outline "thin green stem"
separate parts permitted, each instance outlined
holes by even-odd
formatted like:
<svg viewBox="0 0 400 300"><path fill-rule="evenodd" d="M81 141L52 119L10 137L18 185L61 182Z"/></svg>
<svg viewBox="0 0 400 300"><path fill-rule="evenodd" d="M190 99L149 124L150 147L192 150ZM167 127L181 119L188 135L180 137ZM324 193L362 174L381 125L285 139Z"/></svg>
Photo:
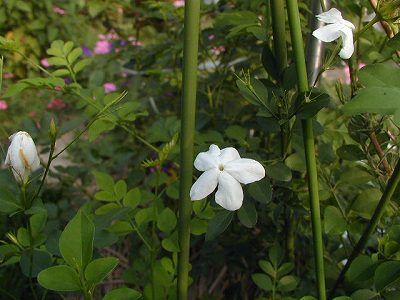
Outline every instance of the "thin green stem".
<svg viewBox="0 0 400 300"><path fill-rule="evenodd" d="M48 159L48 160L45 171L39 186L35 194L31 200L31 204L32 204L34 200L38 197L43 186L45 180L48 174L52 160L54 159L53 155L55 150L55 147L56 139L52 140L49 154Z"/></svg>
<svg viewBox="0 0 400 300"><path fill-rule="evenodd" d="M392 197L400 181L400 160L399 160L390 178L382 196L370 220L361 237L354 248L349 257L345 265L341 271L330 293L332 296L337 288L342 282L346 273L354 260L362 251L365 247L372 233L374 233L379 222L381 218L385 212L386 208Z"/></svg>
<svg viewBox="0 0 400 300"><path fill-rule="evenodd" d="M319 204L317 164L316 162L312 119L302 120L303 136L305 151L307 171L309 179L308 183L309 189L312 226L314 247L314 253L318 293L319 299L326 300L324 264L323 251L322 228L320 214L320 208ZM296 68L298 86L300 94L306 94L309 88L308 83L307 72L304 53L304 49L302 33L298 5L297 0L286 0L287 6L289 25Z"/></svg>
<svg viewBox="0 0 400 300"><path fill-rule="evenodd" d="M197 79L198 47L200 8L200 0L185 0L185 7L184 30L184 41L183 54L184 58L183 69L183 92L181 106L181 130L180 153L181 157L180 166L180 190L179 213L179 220L178 229L180 250L178 260L178 271L177 290L178 300L184 300L188 299L189 268L190 244L190 222L192 207L189 197L193 174L193 153L195 122Z"/></svg>

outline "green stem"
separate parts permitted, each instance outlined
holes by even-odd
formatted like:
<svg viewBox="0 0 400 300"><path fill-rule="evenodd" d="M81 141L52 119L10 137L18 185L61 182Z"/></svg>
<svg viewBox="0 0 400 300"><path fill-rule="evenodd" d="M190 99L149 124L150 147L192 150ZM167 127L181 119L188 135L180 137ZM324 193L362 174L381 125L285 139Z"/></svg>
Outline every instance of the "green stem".
<svg viewBox="0 0 400 300"><path fill-rule="evenodd" d="M200 13L200 0L185 0L185 7L184 30L184 41L183 54L184 58L183 69L183 92L181 106L181 130L180 153L181 157L180 166L180 187L179 218L178 229L180 250L178 260L178 271L177 290L178 300L188 300L189 263L190 249L190 222L192 207L189 197L193 174L193 152L195 121L197 80L198 48L199 25Z"/></svg>
<svg viewBox="0 0 400 300"><path fill-rule="evenodd" d="M317 284L319 299L324 300L326 299L323 251L322 229L319 203L317 166L315 153L312 118L310 118L302 121L303 132L303 136L305 151L307 171L309 179L308 183L309 189L312 226L314 247L314 254L316 270ZM306 94L309 88L307 74L304 52L304 47L297 0L286 0L287 5L289 24L294 55L299 91L300 94Z"/></svg>
<svg viewBox="0 0 400 300"><path fill-rule="evenodd" d="M386 208L392 197L400 181L400 160L399 160L390 178L382 196L370 220L361 237L354 248L347 261L345 265L341 271L331 291L331 296L335 292L336 288L341 284L347 271L354 260L361 252L365 247L368 241L371 234L375 232L377 226L381 218L385 212Z"/></svg>
<svg viewBox="0 0 400 300"><path fill-rule="evenodd" d="M285 25L285 17L284 2L280 0L270 0L271 9L272 25L273 30L273 34L274 54L277 61L279 73L280 77L287 66L287 53Z"/></svg>
<svg viewBox="0 0 400 300"><path fill-rule="evenodd" d="M32 204L34 200L38 197L43 186L45 180L48 174L52 160L54 159L53 155L55 150L55 145L56 139L52 140L48 160L45 171L39 186L35 194L31 200L31 203L29 204Z"/></svg>

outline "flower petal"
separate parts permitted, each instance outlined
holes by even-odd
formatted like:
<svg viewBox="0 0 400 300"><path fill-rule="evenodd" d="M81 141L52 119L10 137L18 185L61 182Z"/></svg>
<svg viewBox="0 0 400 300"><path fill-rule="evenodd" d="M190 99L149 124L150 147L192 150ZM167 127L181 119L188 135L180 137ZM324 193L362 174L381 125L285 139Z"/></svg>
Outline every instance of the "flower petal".
<svg viewBox="0 0 400 300"><path fill-rule="evenodd" d="M240 155L236 149L232 147L228 147L221 150L221 153L219 157L222 164L225 164L231 161L235 160L240 159Z"/></svg>
<svg viewBox="0 0 400 300"><path fill-rule="evenodd" d="M334 23L339 22L343 19L340 11L335 8L331 8L330 10L317 15L315 16L317 17L319 21L326 23Z"/></svg>
<svg viewBox="0 0 400 300"><path fill-rule="evenodd" d="M335 40L341 36L340 31L343 25L337 24L330 24L325 26L324 26L315 30L312 34L315 37L320 40L324 42L331 42Z"/></svg>
<svg viewBox="0 0 400 300"><path fill-rule="evenodd" d="M216 169L210 169L212 170L205 171L197 180L192 186L190 192L190 196L191 200L199 200L203 199L213 192L215 189L218 183L218 175L220 172Z"/></svg>
<svg viewBox="0 0 400 300"><path fill-rule="evenodd" d="M343 59L349 59L352 55L354 51L353 34L352 29L346 26L342 26L341 30L339 32L342 38L342 48L340 52L339 51L339 56Z"/></svg>
<svg viewBox="0 0 400 300"><path fill-rule="evenodd" d="M22 136L21 147L23 150L24 155L29 169L33 169L38 167L37 163L39 162L37 150L34 142L31 137L28 133L24 133Z"/></svg>
<svg viewBox="0 0 400 300"><path fill-rule="evenodd" d="M241 186L239 182L234 178L226 172L220 172L218 179L219 184L218 189L215 195L215 200L217 204L228 210L232 211L237 210L242 206L243 198L243 191Z"/></svg>
<svg viewBox="0 0 400 300"><path fill-rule="evenodd" d="M230 162L224 166L224 171L228 172L234 178L241 183L246 184L260 180L265 177L265 170L263 166L257 161L252 159L240 158L242 159L235 160Z"/></svg>
<svg viewBox="0 0 400 300"><path fill-rule="evenodd" d="M221 152L218 146L212 144L207 152L202 152L198 154L194 162L194 165L197 170L201 171L205 171L218 167L219 161L218 156Z"/></svg>

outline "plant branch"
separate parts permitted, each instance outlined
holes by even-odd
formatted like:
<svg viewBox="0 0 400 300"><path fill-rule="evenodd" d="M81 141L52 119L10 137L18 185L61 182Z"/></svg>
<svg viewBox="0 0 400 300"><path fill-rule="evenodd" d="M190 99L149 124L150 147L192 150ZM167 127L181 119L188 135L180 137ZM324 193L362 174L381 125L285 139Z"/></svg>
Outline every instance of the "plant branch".
<svg viewBox="0 0 400 300"><path fill-rule="evenodd" d="M312 118L307 119L302 120L303 136L305 151L307 171L309 179L308 183L309 189L312 226L314 247L314 253L316 272L318 295L320 300L326 300L324 262L323 250L322 229L319 204L317 164L316 162ZM300 20L298 4L296 0L286 0L290 31L295 61L299 93L305 96L309 89L305 59L302 32Z"/></svg>
<svg viewBox="0 0 400 300"><path fill-rule="evenodd" d="M189 197L193 174L193 153L195 122L196 103L197 81L198 43L199 32L200 10L200 0L185 0L185 7L184 28L183 67L183 93L181 103L181 130L180 153L181 157L179 215L178 231L180 250L178 258L178 269L177 292L178 300L188 300L188 295L190 243L190 222L192 207Z"/></svg>

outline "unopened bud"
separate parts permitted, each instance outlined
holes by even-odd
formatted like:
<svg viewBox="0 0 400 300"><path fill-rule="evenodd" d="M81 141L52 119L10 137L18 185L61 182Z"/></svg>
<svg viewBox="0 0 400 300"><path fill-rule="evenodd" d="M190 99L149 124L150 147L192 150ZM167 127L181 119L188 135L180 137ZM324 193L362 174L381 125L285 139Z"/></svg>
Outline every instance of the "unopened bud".
<svg viewBox="0 0 400 300"><path fill-rule="evenodd" d="M56 142L55 141L57 137L58 131L57 127L53 118L52 118L50 122L49 129L49 136L52 142Z"/></svg>

